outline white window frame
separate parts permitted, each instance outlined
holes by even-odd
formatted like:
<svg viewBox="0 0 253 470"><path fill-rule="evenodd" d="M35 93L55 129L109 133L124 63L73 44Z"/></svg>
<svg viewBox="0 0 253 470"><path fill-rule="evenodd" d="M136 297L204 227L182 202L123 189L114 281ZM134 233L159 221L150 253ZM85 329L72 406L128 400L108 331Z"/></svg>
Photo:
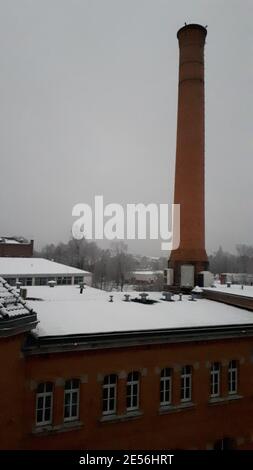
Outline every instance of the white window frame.
<svg viewBox="0 0 253 470"><path fill-rule="evenodd" d="M47 382L43 383L39 383L38 387L43 384L43 392L37 392L36 395L36 426L42 426L52 424L52 420L53 400L53 384L50 382ZM43 419L40 421L37 420L37 415L39 410L42 410ZM45 419L45 414L47 409L51 410L50 411L50 416L48 420ZM46 407L46 398L47 398L50 397L50 407ZM46 391L46 387L49 383L52 387L52 389L50 392ZM39 400L41 398L43 399L43 403L42 407L38 408Z"/></svg>
<svg viewBox="0 0 253 470"><path fill-rule="evenodd" d="M139 405L140 385L140 375L139 371L133 371L128 374L127 381L127 400L130 396L130 406L126 406L127 411L132 411L137 410L139 409ZM134 374L138 374L138 379L134 379ZM136 387L137 389L137 393L134 393L134 388ZM136 405L133 404L133 403L136 397ZM130 389L130 393L128 393L129 388Z"/></svg>
<svg viewBox="0 0 253 470"><path fill-rule="evenodd" d="M104 381L102 389L103 394L102 399L102 414L105 415L111 415L116 414L117 406L117 375L115 374L109 374L104 377ZM113 404L113 408L111 408L110 400L114 400ZM106 391L107 396L104 399L104 391ZM106 379L108 379L108 383L104 383ZM106 402L106 409L104 409L104 405ZM111 397L111 393L112 391L112 395Z"/></svg>
<svg viewBox="0 0 253 470"><path fill-rule="evenodd" d="M210 397L212 398L219 397L220 395L220 386L221 368L221 364L218 362L214 362L211 364L210 373L210 382L211 380L210 386L211 384Z"/></svg>
<svg viewBox="0 0 253 470"><path fill-rule="evenodd" d="M228 371L228 394L230 395L237 394L238 390L238 363L236 360L232 360L229 362ZM232 384L235 384L234 388L232 390Z"/></svg>
<svg viewBox="0 0 253 470"><path fill-rule="evenodd" d="M68 379L70 380L66 380L65 384L64 395L64 422L75 421L79 419L80 396L80 380L78 379ZM70 410L70 416L66 417L65 416L65 410L68 406ZM72 407L75 406L76 404L76 415L72 414ZM73 399L75 393L77 397L77 402L73 404ZM70 400L69 404L66 403L66 398L69 394ZM71 387L67 389L66 390L66 386L69 381L71 385ZM78 381L78 386L76 387L72 386L74 385L74 381Z"/></svg>
<svg viewBox="0 0 253 470"><path fill-rule="evenodd" d="M182 367L181 374L181 402L191 402L192 398L192 367L189 365L185 365L187 366ZM190 372L187 372L187 368L189 368Z"/></svg>
<svg viewBox="0 0 253 470"><path fill-rule="evenodd" d="M160 379L160 406L167 406L171 404L172 396L172 392L171 394L172 388L172 372L171 368L164 368L161 370ZM166 397L167 393L169 397L167 401ZM161 397L162 394L162 399Z"/></svg>

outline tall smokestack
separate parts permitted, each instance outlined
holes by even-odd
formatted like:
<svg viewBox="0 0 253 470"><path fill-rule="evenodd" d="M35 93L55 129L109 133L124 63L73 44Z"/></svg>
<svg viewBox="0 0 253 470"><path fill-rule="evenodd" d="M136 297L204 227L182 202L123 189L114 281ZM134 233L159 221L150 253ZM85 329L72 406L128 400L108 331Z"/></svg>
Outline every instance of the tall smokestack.
<svg viewBox="0 0 253 470"><path fill-rule="evenodd" d="M205 214L204 191L204 140L205 136L204 119L204 48L207 31L205 27L197 24L190 24L181 28L177 34L180 54L179 63L178 106L177 131L176 162L174 196L174 204L180 204L180 245L178 249L172 252L169 261L169 267L174 269L174 285L182 285L183 270L192 270L193 282L196 282L197 273L208 268L208 260L205 248ZM181 265L192 265L186 268Z"/></svg>

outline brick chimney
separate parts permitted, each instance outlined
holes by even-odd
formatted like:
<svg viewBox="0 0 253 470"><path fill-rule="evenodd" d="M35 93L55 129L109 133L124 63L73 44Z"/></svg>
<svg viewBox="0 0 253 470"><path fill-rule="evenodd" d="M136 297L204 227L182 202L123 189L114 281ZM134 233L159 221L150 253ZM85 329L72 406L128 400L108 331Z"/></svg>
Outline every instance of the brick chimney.
<svg viewBox="0 0 253 470"><path fill-rule="evenodd" d="M171 253L168 266L174 269L174 285L181 285L182 265L191 265L194 273L194 282L196 282L197 273L208 268L208 260L205 248L205 212L204 189L204 142L205 138L204 115L204 48L207 31L205 27L197 24L190 24L183 27L178 31L177 36L179 43L179 74L178 97L177 136L174 199L174 204L180 204L180 247Z"/></svg>

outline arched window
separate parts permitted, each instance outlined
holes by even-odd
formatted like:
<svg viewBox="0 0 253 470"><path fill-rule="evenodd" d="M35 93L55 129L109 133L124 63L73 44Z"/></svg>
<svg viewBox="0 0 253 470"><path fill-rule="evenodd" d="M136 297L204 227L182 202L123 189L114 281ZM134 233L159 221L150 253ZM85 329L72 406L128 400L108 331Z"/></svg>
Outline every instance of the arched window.
<svg viewBox="0 0 253 470"><path fill-rule="evenodd" d="M117 378L116 374L111 374L104 377L103 388L103 414L105 415L114 414L116 413L117 403Z"/></svg>
<svg viewBox="0 0 253 470"><path fill-rule="evenodd" d="M136 410L139 408L139 397L140 379L140 375L138 371L133 371L128 374L127 381L127 390L126 405L127 411L131 411Z"/></svg>
<svg viewBox="0 0 253 470"><path fill-rule="evenodd" d="M79 379L70 379L65 382L64 399L64 421L68 421L77 420L79 417L79 405L80 387L80 383Z"/></svg>
<svg viewBox="0 0 253 470"><path fill-rule="evenodd" d="M49 382L41 383L37 386L36 400L36 425L46 425L52 423L52 416L53 394L53 383Z"/></svg>

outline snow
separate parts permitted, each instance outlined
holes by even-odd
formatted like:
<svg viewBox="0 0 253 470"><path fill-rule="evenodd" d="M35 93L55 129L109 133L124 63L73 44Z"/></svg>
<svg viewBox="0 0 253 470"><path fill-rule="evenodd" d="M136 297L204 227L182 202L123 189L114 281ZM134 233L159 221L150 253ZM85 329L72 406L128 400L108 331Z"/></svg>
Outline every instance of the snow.
<svg viewBox="0 0 253 470"><path fill-rule="evenodd" d="M148 275L163 274L163 271L159 270L161 271L133 271L133 274L136 275Z"/></svg>
<svg viewBox="0 0 253 470"><path fill-rule="evenodd" d="M115 292L111 293L87 287L81 295L77 286L56 286L52 288L45 286L32 286L28 288L28 297L42 299L43 301L28 299L28 304L37 312L39 322L36 331L39 336L63 335L128 331L138 331L158 329L172 329L177 328L253 324L253 313L228 305L204 299L200 299L194 302L188 300L189 296L183 296L183 300L179 302L177 294L173 303L161 300L162 294L158 292L150 292L148 297L160 301L152 305L124 301L124 292ZM139 292L131 292L131 298L139 296ZM109 302L109 295L113 295L113 302Z"/></svg>
<svg viewBox="0 0 253 470"><path fill-rule="evenodd" d="M4 279L0 277L0 319L5 318L5 314L9 317L14 317L18 316L27 315L31 313L31 309L17 293L14 288L10 286Z"/></svg>
<svg viewBox="0 0 253 470"><path fill-rule="evenodd" d="M253 297L253 286L248 286L244 285L242 290L241 285L233 284L229 287L228 288L226 284L216 284L216 287L212 288L203 288L203 290L217 292L222 292L227 294L231 294L240 296Z"/></svg>
<svg viewBox="0 0 253 470"><path fill-rule="evenodd" d="M35 258L27 257L29 258L17 257L0 257L0 275L4 277L5 275L8 276L24 275L28 276L37 275L63 275L78 275L91 274L87 271L86 271L71 267L45 259L41 258Z"/></svg>

